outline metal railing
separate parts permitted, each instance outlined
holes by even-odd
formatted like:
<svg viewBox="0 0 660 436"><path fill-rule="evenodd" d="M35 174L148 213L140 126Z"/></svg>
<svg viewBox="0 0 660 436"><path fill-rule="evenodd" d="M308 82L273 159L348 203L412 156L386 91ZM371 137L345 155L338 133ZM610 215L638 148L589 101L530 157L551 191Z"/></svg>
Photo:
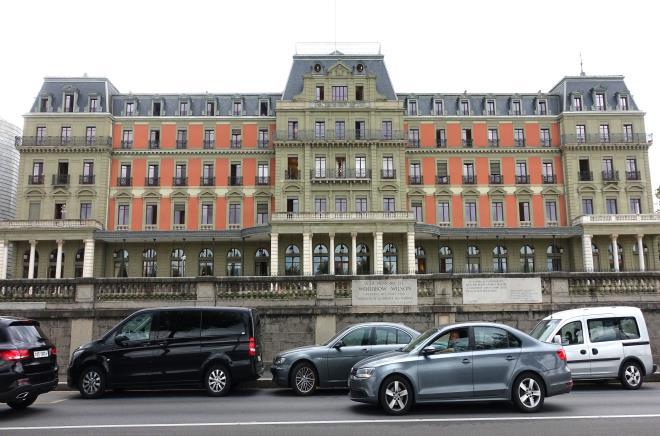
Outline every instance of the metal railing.
<svg viewBox="0 0 660 436"><path fill-rule="evenodd" d="M28 178L28 184L33 185L43 185L44 183L44 175L29 175Z"/></svg>
<svg viewBox="0 0 660 436"><path fill-rule="evenodd" d="M187 139L177 139L176 142L176 149L186 149L187 147L187 143L188 143Z"/></svg>
<svg viewBox="0 0 660 436"><path fill-rule="evenodd" d="M56 174L52 176L52 185L56 186L60 186L69 185L70 181L70 175L68 174Z"/></svg>
<svg viewBox="0 0 660 436"><path fill-rule="evenodd" d="M215 186L215 177L211 176L207 177L201 176L200 179L200 185L203 186Z"/></svg>
<svg viewBox="0 0 660 436"><path fill-rule="evenodd" d="M409 175L408 180L409 184L412 185L421 185L422 183L423 178L422 175Z"/></svg>
<svg viewBox="0 0 660 436"><path fill-rule="evenodd" d="M641 175L640 171L626 171L626 180L632 181L641 180Z"/></svg>
<svg viewBox="0 0 660 436"><path fill-rule="evenodd" d="M121 187L127 187L132 186L132 177L118 177L117 180L117 185Z"/></svg>
<svg viewBox="0 0 660 436"><path fill-rule="evenodd" d="M310 170L310 180L362 180L371 179L371 169L354 169L349 169L338 170L336 169L316 170Z"/></svg>
<svg viewBox="0 0 660 436"><path fill-rule="evenodd" d="M332 130L326 130L321 138L315 130L299 130L295 132L279 131L275 133L274 140L281 141L338 141L361 140L377 140L381 141L402 140L407 140L406 132L402 131L390 131L363 129L365 130L348 130L341 132L336 132Z"/></svg>
<svg viewBox="0 0 660 436"><path fill-rule="evenodd" d="M419 148L420 146L420 139L413 139L409 138L406 145L407 145L408 148Z"/></svg>
<svg viewBox="0 0 660 436"><path fill-rule="evenodd" d="M450 183L450 176L446 175L440 175L436 176L436 184L441 185L446 185Z"/></svg>
<svg viewBox="0 0 660 436"><path fill-rule="evenodd" d="M556 182L556 175L554 174L544 174L546 175L542 175L542 183L545 184L555 184Z"/></svg>
<svg viewBox="0 0 660 436"><path fill-rule="evenodd" d="M173 177L172 182L173 186L187 186L188 184L188 177L175 177L177 176Z"/></svg>
<svg viewBox="0 0 660 436"><path fill-rule="evenodd" d="M578 180L581 181L593 181L593 172L591 171L579 171L578 174Z"/></svg>
<svg viewBox="0 0 660 436"><path fill-rule="evenodd" d="M106 146L108 147L112 145L112 138L108 136L89 137L83 136L68 137L54 136L15 136L15 146L19 147L22 146Z"/></svg>
<svg viewBox="0 0 660 436"><path fill-rule="evenodd" d="M285 170L285 180L299 180L300 178L300 171L296 169L292 169L290 170Z"/></svg>
<svg viewBox="0 0 660 436"><path fill-rule="evenodd" d="M436 139L436 147L439 148L446 148L447 146L447 140L445 139Z"/></svg>
<svg viewBox="0 0 660 436"><path fill-rule="evenodd" d="M209 140L205 139L203 142L203 148L206 149L213 149L215 146L215 140Z"/></svg>
<svg viewBox="0 0 660 436"><path fill-rule="evenodd" d="M270 184L270 176L255 176L255 185L261 186L265 186Z"/></svg>
<svg viewBox="0 0 660 436"><path fill-rule="evenodd" d="M473 146L473 139L463 139L461 140L461 144L463 147L472 148Z"/></svg>
<svg viewBox="0 0 660 436"><path fill-rule="evenodd" d="M519 184L529 184L530 182L530 176L528 175L516 175L516 183Z"/></svg>
<svg viewBox="0 0 660 436"><path fill-rule="evenodd" d="M488 146L491 147L495 147L495 148L499 147L500 143L499 144L499 139L489 139L488 142Z"/></svg>
<svg viewBox="0 0 660 436"><path fill-rule="evenodd" d="M160 186L160 178L158 177L145 177L145 186L152 186L150 187Z"/></svg>
<svg viewBox="0 0 660 436"><path fill-rule="evenodd" d="M576 134L565 134L561 136L562 145L571 144L593 144L616 143L634 143L651 144L653 141L653 135L645 133L625 133L621 134L609 134L605 135L597 134L586 134L582 135Z"/></svg>
<svg viewBox="0 0 660 436"><path fill-rule="evenodd" d="M619 172L616 170L606 170L601 172L601 176L603 181L610 182L615 182L619 181Z"/></svg>
<svg viewBox="0 0 660 436"><path fill-rule="evenodd" d="M503 182L503 176L500 174L490 174L489 183L492 184L502 184Z"/></svg>
<svg viewBox="0 0 660 436"><path fill-rule="evenodd" d="M240 139L231 139L230 144L230 148L234 149L238 149L242 148L242 140Z"/></svg>
<svg viewBox="0 0 660 436"><path fill-rule="evenodd" d="M259 140L257 143L257 147L261 149L265 149L270 148L270 141L268 140Z"/></svg>
<svg viewBox="0 0 660 436"><path fill-rule="evenodd" d="M381 179L395 179L396 177L396 170L394 169L382 169L381 172Z"/></svg>
<svg viewBox="0 0 660 436"><path fill-rule="evenodd" d="M514 139L514 145L517 147L525 147L526 143L525 139Z"/></svg>
<svg viewBox="0 0 660 436"><path fill-rule="evenodd" d="M81 184L90 185L95 183L95 175L80 175L79 178L79 184Z"/></svg>
<svg viewBox="0 0 660 436"><path fill-rule="evenodd" d="M414 220L414 213L407 211L399 211L395 212L321 212L317 213L311 212L281 212L273 213L272 218L272 222L296 222L319 221L362 221L367 222L371 221Z"/></svg>
<svg viewBox="0 0 660 436"><path fill-rule="evenodd" d="M476 182L476 176L474 175L464 175L462 176L463 184L475 184Z"/></svg>
<svg viewBox="0 0 660 436"><path fill-rule="evenodd" d="M660 223L660 213L653 213L649 214L607 214L585 215L577 217L572 221L572 225L576 225L592 223L634 223L639 222Z"/></svg>
<svg viewBox="0 0 660 436"><path fill-rule="evenodd" d="M159 149L160 147L160 141L158 140L149 140L149 149Z"/></svg>
<svg viewBox="0 0 660 436"><path fill-rule="evenodd" d="M241 176L229 176L228 179L228 186L242 186L243 184L243 177Z"/></svg>
<svg viewBox="0 0 660 436"><path fill-rule="evenodd" d="M131 149L133 145L133 141L131 140L122 140L120 143L120 148L123 149Z"/></svg>

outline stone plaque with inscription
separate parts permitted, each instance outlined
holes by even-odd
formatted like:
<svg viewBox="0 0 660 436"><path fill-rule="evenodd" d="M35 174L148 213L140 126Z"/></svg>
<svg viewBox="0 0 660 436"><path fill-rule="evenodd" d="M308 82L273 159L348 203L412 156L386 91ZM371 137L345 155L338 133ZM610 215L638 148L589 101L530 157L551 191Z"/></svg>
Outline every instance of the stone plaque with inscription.
<svg viewBox="0 0 660 436"><path fill-rule="evenodd" d="M398 306L407 305L417 305L418 301L417 288L417 279L390 279L388 280L352 280L352 303L354 306L365 305L375 306L386 305Z"/></svg>
<svg viewBox="0 0 660 436"><path fill-rule="evenodd" d="M537 277L514 278L498 277L491 277L489 278L468 278L462 279L463 300L463 304L501 304L524 303L542 303L542 290L541 279Z"/></svg>

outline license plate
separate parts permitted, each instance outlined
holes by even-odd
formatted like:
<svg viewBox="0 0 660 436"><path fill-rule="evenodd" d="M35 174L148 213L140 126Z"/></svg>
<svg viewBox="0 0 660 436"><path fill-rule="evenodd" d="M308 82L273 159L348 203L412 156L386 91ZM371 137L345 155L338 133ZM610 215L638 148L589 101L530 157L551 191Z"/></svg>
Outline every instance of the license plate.
<svg viewBox="0 0 660 436"><path fill-rule="evenodd" d="M47 350L43 350L39 351L34 351L34 358L41 358L48 357L49 355L49 351Z"/></svg>

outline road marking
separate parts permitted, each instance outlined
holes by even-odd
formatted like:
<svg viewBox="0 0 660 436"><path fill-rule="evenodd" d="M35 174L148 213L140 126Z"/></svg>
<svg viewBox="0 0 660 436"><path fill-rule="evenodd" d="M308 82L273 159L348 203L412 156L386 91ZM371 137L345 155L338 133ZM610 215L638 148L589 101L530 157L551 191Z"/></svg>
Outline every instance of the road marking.
<svg viewBox="0 0 660 436"><path fill-rule="evenodd" d="M69 430L92 429L117 429L140 428L166 428L197 427L230 427L235 426L239 427L260 426L290 426L344 424L389 424L412 423L445 423L527 421L560 420L582 420L660 418L660 414L637 414L633 415L588 415L566 416L531 416L509 417L485 417L463 418L421 418L399 419L349 420L325 420L303 421L268 421L234 422L181 423L123 424L73 425L49 426L13 427L0 427L0 431L41 430Z"/></svg>

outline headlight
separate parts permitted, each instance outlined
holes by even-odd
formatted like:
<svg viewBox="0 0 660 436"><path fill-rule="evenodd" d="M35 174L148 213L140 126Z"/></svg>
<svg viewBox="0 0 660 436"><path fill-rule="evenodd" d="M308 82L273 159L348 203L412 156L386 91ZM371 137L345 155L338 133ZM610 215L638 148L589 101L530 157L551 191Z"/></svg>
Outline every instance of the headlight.
<svg viewBox="0 0 660 436"><path fill-rule="evenodd" d="M373 374L375 370L375 368L366 367L364 368L358 368L356 372L355 377L361 379L366 379L370 378Z"/></svg>
<svg viewBox="0 0 660 436"><path fill-rule="evenodd" d="M273 363L276 365L283 365L286 360L286 358L281 356L277 356L274 360Z"/></svg>

